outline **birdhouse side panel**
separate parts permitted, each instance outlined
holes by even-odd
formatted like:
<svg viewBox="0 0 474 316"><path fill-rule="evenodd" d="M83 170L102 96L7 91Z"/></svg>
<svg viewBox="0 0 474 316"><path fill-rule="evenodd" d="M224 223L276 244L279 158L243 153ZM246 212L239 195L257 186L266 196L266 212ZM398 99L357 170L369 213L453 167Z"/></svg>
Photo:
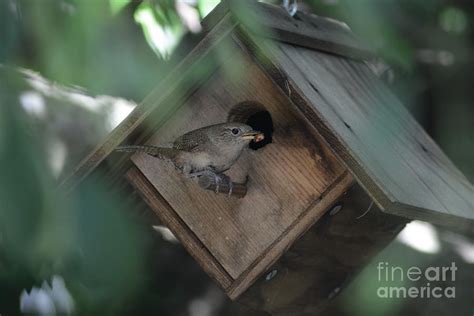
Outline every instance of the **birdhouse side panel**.
<svg viewBox="0 0 474 316"><path fill-rule="evenodd" d="M291 243L285 237L291 231L293 240L313 223L338 196L327 194L347 175L346 170L327 147L320 136L292 106L284 95L249 57L236 46L232 62L235 67L221 66L205 84L191 96L157 132L147 144L166 145L184 133L201 127L224 122L234 105L244 101L255 101L263 105L270 114L274 125L273 142L258 150L247 150L227 174L236 182L245 182L247 178L248 193L244 198L239 199L203 190L194 182L178 173L169 162L158 160L145 154L136 154L131 157L134 164L175 212L182 222L211 253L233 279L238 279L256 267L265 257L269 253L276 258L282 254L269 251L279 242ZM309 223L302 226L295 225L303 218ZM348 180L343 187L338 186L338 190L343 190L351 184ZM297 226L299 231L295 233L290 230Z"/></svg>
<svg viewBox="0 0 474 316"><path fill-rule="evenodd" d="M465 219L474 220L474 188L453 164L404 107L370 70L364 63L284 43L272 45L262 44L270 61L276 65L281 73L276 75L288 78L286 85L294 90L293 99L303 111L314 112L311 121L323 134L337 154L342 158L357 178L382 207L387 212L412 218L461 227L469 224ZM260 39L255 39L261 44Z"/></svg>

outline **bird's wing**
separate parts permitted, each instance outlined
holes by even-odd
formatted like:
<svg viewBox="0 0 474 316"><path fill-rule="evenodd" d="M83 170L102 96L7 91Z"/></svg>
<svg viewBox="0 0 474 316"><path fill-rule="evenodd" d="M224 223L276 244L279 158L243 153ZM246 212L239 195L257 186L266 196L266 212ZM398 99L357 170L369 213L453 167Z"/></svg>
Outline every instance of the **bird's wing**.
<svg viewBox="0 0 474 316"><path fill-rule="evenodd" d="M179 137L175 140L173 144L173 148L179 150L189 152L196 152L201 150L201 145L209 143L208 135L204 129L200 130L196 130L187 133Z"/></svg>
<svg viewBox="0 0 474 316"><path fill-rule="evenodd" d="M157 158L162 159L167 159L174 160L179 155L181 151L177 149L173 148L167 148L148 145L138 145L134 146L121 146L116 148L115 151L130 152L142 152Z"/></svg>

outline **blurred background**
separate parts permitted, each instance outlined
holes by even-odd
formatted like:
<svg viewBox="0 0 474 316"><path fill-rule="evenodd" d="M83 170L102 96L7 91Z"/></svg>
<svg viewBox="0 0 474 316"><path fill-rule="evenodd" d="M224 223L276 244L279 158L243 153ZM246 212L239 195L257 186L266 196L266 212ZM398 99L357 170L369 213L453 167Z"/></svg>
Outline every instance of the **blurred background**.
<svg viewBox="0 0 474 316"><path fill-rule="evenodd" d="M35 308L46 313L123 314L189 315L194 316L233 315L238 310L211 281L164 227L150 227L149 218L128 210L134 207L129 200L108 189L97 179L90 179L72 195L64 195L57 191L57 183L119 123L164 77L171 67L170 57L186 32L197 39L201 30L200 21L218 4L219 0L40 0L0 0L0 315L9 315ZM380 56L373 68L467 177L474 182L474 40L474 2L470 0L298 0L298 9L343 21ZM421 315L472 315L474 311L474 235L460 231L451 231L422 222L412 222L342 293L327 310L326 315L403 315L410 313ZM381 261L404 267L446 266L455 261L459 271L456 299L377 299L376 264ZM280 5L284 1L267 1Z"/></svg>

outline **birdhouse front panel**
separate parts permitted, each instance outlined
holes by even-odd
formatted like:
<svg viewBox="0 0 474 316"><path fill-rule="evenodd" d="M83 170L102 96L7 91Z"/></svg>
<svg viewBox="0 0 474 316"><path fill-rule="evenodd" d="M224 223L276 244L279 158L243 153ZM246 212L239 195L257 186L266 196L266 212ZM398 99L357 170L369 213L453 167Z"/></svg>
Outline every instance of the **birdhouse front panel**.
<svg viewBox="0 0 474 316"><path fill-rule="evenodd" d="M293 241L321 216L352 183L352 178L326 145L318 133L288 101L286 97L245 53L235 46L232 58L235 68L221 66L205 83L184 102L168 121L159 128L148 144L163 146L184 133L208 125L225 122L230 112L236 111L242 102L259 104L261 111L269 111L273 125L272 142L259 150L247 149L228 173L234 182L247 183L248 192L244 198L238 198L203 190L197 183L177 172L171 163L157 159L142 153L133 154L132 159L143 178L139 180L131 176L133 182L148 182L150 186L143 193L153 200L160 199L161 205L150 205L162 217L164 206L173 212L177 218L171 228L178 237L193 236L184 243L186 247L204 247L213 259L196 258L212 276L217 268L228 277L230 283L218 280L227 291L236 295L250 285L249 281L254 279L276 260ZM164 222L170 222L169 216L164 216Z"/></svg>

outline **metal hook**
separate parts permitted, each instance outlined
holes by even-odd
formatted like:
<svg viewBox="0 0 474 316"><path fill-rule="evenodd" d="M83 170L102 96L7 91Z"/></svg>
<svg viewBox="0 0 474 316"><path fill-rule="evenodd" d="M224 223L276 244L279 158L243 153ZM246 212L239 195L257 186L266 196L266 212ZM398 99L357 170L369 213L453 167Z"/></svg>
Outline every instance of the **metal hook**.
<svg viewBox="0 0 474 316"><path fill-rule="evenodd" d="M357 217L356 218L357 220L363 217L369 212L372 207L374 203L374 202L372 199L369 205L369 206L365 212Z"/></svg>
<svg viewBox="0 0 474 316"><path fill-rule="evenodd" d="M293 17L297 12L298 7L297 2L297 0L292 0L292 2L290 5L290 0L283 0L283 5L286 10L289 14L289 15Z"/></svg>

